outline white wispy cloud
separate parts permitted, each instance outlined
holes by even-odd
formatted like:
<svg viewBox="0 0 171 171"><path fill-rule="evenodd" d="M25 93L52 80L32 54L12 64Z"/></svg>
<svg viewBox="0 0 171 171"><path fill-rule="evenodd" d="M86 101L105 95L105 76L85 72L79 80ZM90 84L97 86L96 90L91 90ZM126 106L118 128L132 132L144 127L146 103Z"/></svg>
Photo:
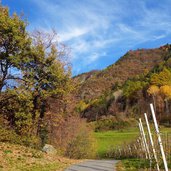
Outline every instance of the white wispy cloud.
<svg viewBox="0 0 171 171"><path fill-rule="evenodd" d="M44 25L48 25L57 29L61 41L62 41L72 48L72 61L75 66L74 67L80 66L85 67L92 65L104 55L106 51L106 59L111 57L107 56L112 48L120 50L128 48L133 48L139 44L149 42L166 38L171 35L171 13L170 9L171 1L166 0L155 2L152 0L141 0L137 1L131 0L92 0L67 0L63 1L59 0L43 0L39 1L35 0L31 0L44 14L44 18L42 22ZM41 22L37 23L40 25Z"/></svg>
<svg viewBox="0 0 171 171"><path fill-rule="evenodd" d="M58 33L60 34L60 40L64 42L67 41L71 40L71 39L79 37L84 35L88 33L89 31L89 29L88 28L84 28L74 27L76 28L72 28L66 31Z"/></svg>

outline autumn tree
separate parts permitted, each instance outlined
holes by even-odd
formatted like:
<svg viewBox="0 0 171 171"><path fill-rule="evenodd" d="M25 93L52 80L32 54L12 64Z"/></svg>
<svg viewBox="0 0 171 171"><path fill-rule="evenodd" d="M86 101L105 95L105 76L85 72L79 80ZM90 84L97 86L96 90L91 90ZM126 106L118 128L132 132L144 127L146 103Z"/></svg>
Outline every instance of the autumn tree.
<svg viewBox="0 0 171 171"><path fill-rule="evenodd" d="M65 108L65 96L72 89L71 78L71 69L66 60L67 53L65 46L55 42L56 37L56 33L49 34L37 31L30 36L26 30L26 23L14 13L11 17L7 8L0 7L0 78L0 99L2 103L0 103L1 110L0 113L4 118L8 120L10 127L16 131L20 135L29 136L31 135L40 136L42 128L48 123L46 119L47 110L49 106L48 102L48 98L53 98L59 101L62 107ZM54 117L60 113L54 113L53 117Z"/></svg>
<svg viewBox="0 0 171 171"><path fill-rule="evenodd" d="M151 85L148 89L147 91L149 95L150 94L152 96L153 100L153 102L155 110L156 110L156 96L158 95L159 91L160 91L158 86L154 85Z"/></svg>
<svg viewBox="0 0 171 171"><path fill-rule="evenodd" d="M164 98L166 105L166 113L169 114L169 103L168 102L171 98L171 86L167 85L162 86L160 88L160 92L164 97Z"/></svg>
<svg viewBox="0 0 171 171"><path fill-rule="evenodd" d="M47 103L47 99L48 97L52 97L63 101L63 97L72 89L71 78L70 66L66 65L67 64L62 61L61 55L64 51L61 52L59 48L57 50L57 46L56 44L53 40L56 34L54 33L50 34L46 34L41 32L36 32L32 38L33 40L33 44L31 48L32 52L31 60L24 66L23 79L27 81L25 81L25 85L31 92L32 90L33 104L33 114L32 118L35 123L37 116L38 118L37 122L38 126L38 131L40 130L40 126L45 116L46 109L48 104ZM44 39L47 38L49 39Z"/></svg>
<svg viewBox="0 0 171 171"><path fill-rule="evenodd" d="M31 42L27 32L26 31L26 22L22 21L20 17L15 14L11 16L10 16L8 8L7 8L0 6L0 93L4 87L5 89L13 85L9 84L9 80L14 80L19 79L19 77L16 73L20 70L21 66L22 63L29 60L28 56L30 48L30 44Z"/></svg>
<svg viewBox="0 0 171 171"><path fill-rule="evenodd" d="M151 79L151 84L154 85L160 86L167 85L171 85L171 71L169 69L165 68L159 73L156 73L152 74Z"/></svg>
<svg viewBox="0 0 171 171"><path fill-rule="evenodd" d="M125 84L123 89L124 91L124 96L128 98L128 97L131 98L132 97L133 99L136 95L137 91L141 90L148 84L144 81L138 81L128 80Z"/></svg>

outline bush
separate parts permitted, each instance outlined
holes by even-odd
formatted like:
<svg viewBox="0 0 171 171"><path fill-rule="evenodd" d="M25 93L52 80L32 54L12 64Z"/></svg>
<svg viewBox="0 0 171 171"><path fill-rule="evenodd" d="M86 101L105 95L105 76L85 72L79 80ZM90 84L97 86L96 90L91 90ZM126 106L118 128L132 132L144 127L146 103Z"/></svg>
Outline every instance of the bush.
<svg viewBox="0 0 171 171"><path fill-rule="evenodd" d="M0 128L0 142L4 142L17 143L17 144L21 143L21 141L19 135L16 134L14 130L7 129L3 128Z"/></svg>
<svg viewBox="0 0 171 171"><path fill-rule="evenodd" d="M105 117L107 118L103 118L95 122L95 130L96 132L100 131L115 130L123 129L129 126L130 126L130 124L129 120L118 120L114 117Z"/></svg>
<svg viewBox="0 0 171 171"><path fill-rule="evenodd" d="M96 150L94 149L96 149L94 141L89 131L85 129L83 130L81 130L79 134L69 143L66 149L65 155L70 158L78 159L87 158L94 158L96 154Z"/></svg>
<svg viewBox="0 0 171 171"><path fill-rule="evenodd" d="M95 156L95 142L93 139L92 132L93 130L89 127L84 119L80 119L80 118L76 116L73 116L71 117L63 118L65 117L58 118L58 123L57 121L55 125L50 125L53 126L51 129L52 130L49 135L49 144L51 144L57 149L58 153L62 153L61 154L71 158L78 158L76 159L85 158L91 158Z"/></svg>
<svg viewBox="0 0 171 171"><path fill-rule="evenodd" d="M16 133L14 130L0 127L0 142L5 142L17 144L28 146L36 148L38 148L40 144L40 142L38 138L34 136L21 136L17 134Z"/></svg>

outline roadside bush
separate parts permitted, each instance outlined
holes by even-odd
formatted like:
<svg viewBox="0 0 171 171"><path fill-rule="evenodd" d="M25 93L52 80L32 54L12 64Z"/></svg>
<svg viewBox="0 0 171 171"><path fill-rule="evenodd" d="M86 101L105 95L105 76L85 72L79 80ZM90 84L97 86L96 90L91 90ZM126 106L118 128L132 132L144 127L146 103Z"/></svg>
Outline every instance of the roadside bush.
<svg viewBox="0 0 171 171"><path fill-rule="evenodd" d="M55 146L58 152L70 158L80 159L83 158L91 158L95 157L96 150L95 143L95 142L93 138L92 133L93 130L87 124L85 120L75 116L65 118L63 117L60 118L58 114L58 119L56 118L59 121L50 129L52 130L49 135L49 143Z"/></svg>
<svg viewBox="0 0 171 171"><path fill-rule="evenodd" d="M95 143L92 136L89 131L90 130L84 129L82 130L81 130L79 134L72 140L71 141L68 145L66 149L65 154L67 157L76 159L89 158L94 158L96 154L96 150Z"/></svg>

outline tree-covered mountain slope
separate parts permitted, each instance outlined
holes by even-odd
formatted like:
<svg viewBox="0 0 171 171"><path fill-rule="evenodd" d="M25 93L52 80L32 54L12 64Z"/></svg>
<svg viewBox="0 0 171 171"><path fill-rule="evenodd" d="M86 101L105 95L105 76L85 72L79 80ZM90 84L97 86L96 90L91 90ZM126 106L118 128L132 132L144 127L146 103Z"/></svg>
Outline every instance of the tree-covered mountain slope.
<svg viewBox="0 0 171 171"><path fill-rule="evenodd" d="M140 49L133 51L128 52L115 63L109 66L105 69L100 71L93 71L79 75L73 78L77 86L77 87L73 94L71 102L73 110L79 113L82 117L86 117L89 120L95 120L104 116L110 115L120 117L123 115L124 117L132 115L139 114L148 109L148 104L153 101L151 95L148 90L153 83L151 81L151 77L152 73L158 73L160 69L162 71L165 67L169 69L168 63L169 63L171 49L170 45L166 45L158 48L152 49ZM75 101L75 105L73 105Z"/></svg>

